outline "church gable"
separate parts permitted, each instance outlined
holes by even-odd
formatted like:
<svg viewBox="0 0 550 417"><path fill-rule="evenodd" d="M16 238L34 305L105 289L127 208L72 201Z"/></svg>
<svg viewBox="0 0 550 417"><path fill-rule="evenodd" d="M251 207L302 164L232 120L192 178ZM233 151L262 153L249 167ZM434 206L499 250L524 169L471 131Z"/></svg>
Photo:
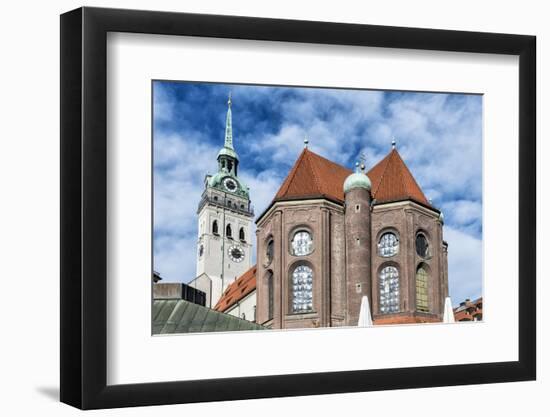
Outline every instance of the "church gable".
<svg viewBox="0 0 550 417"><path fill-rule="evenodd" d="M342 185L346 178L350 175L351 171L340 165L320 156L305 148L301 154L275 196L274 201L280 201L297 199L316 198L326 198L340 202L344 202L344 195Z"/></svg>
<svg viewBox="0 0 550 417"><path fill-rule="evenodd" d="M272 201L279 201L314 198L325 198L339 202L344 202L343 182L353 171L316 154L305 147ZM398 152L393 148L390 153L370 170L367 174L372 183L372 196L378 203L395 201L412 200L427 206L431 205Z"/></svg>
<svg viewBox="0 0 550 417"><path fill-rule="evenodd" d="M370 170L367 174L372 184L371 192L373 197L378 203L385 202L406 200L410 199L425 205L431 205L427 199L400 155L394 148L387 156Z"/></svg>

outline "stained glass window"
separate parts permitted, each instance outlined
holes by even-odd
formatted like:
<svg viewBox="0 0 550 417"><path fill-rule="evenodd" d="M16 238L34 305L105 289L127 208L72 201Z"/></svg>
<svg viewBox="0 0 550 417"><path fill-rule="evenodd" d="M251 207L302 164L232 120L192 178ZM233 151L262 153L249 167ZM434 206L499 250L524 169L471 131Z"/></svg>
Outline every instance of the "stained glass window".
<svg viewBox="0 0 550 417"><path fill-rule="evenodd" d="M393 266L386 266L379 273L379 296L380 312L383 313L394 313L399 311L399 274L397 268Z"/></svg>
<svg viewBox="0 0 550 417"><path fill-rule="evenodd" d="M428 301L428 275L426 270L422 267L417 269L416 278L416 310L423 312L429 312Z"/></svg>
<svg viewBox="0 0 550 417"><path fill-rule="evenodd" d="M394 233L388 232L382 235L379 241L378 246L378 251L380 256L385 257L389 257L393 256L397 254L399 250L399 241L397 237Z"/></svg>
<svg viewBox="0 0 550 417"><path fill-rule="evenodd" d="M292 247L292 254L298 256L302 256L307 255L311 253L313 249L313 241L309 232L305 231L299 231L294 234L291 245Z"/></svg>
<svg viewBox="0 0 550 417"><path fill-rule="evenodd" d="M301 313L311 311L313 310L313 272L311 268L305 265L300 265L293 270L292 277L292 311L295 313Z"/></svg>

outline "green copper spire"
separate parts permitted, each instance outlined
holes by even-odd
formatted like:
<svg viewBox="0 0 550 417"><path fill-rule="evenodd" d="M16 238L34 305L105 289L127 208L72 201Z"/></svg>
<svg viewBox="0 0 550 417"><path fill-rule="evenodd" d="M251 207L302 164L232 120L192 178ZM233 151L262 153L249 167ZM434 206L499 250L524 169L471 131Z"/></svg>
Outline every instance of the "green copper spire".
<svg viewBox="0 0 550 417"><path fill-rule="evenodd" d="M233 149L232 123L231 100L231 93L229 93L228 104L228 109L226 118L225 139L224 147L231 149Z"/></svg>
<svg viewBox="0 0 550 417"><path fill-rule="evenodd" d="M237 160L239 159L238 156L233 147L232 121L232 114L231 107L232 103L231 96L231 92L228 99L228 107L226 119L225 137L224 146L218 153L218 160L220 156L228 156Z"/></svg>

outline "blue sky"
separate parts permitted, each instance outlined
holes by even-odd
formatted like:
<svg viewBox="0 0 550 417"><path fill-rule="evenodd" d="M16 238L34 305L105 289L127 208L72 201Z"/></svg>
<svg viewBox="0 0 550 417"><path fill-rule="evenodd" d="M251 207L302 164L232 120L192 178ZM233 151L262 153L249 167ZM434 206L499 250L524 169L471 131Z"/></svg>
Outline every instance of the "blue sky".
<svg viewBox="0 0 550 417"><path fill-rule="evenodd" d="M232 93L233 131L234 145L240 157L240 176L250 188L251 200L258 215L268 205L302 149L304 137L308 137L311 150L351 169L361 152L365 155L367 167L371 167L390 151L392 138L396 138L398 150L426 195L445 215L444 239L449 242L449 280L450 294L455 305L461 300L482 295L482 97L478 95L423 93L257 86L156 81L153 85L154 205L154 267L166 281L186 282L194 278L197 231L196 209L202 193L204 174L217 172L216 154L223 145L228 92Z"/></svg>

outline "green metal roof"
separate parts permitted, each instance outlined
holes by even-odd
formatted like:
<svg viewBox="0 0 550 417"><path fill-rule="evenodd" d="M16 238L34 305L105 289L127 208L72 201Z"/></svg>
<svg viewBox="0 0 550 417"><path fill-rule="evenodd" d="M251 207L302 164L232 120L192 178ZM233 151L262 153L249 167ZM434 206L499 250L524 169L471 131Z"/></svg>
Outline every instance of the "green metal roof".
<svg viewBox="0 0 550 417"><path fill-rule="evenodd" d="M153 302L153 334L195 333L198 332L219 332L249 330L265 330L266 328L258 324L247 321L240 318L216 311L206 307L183 300L165 299L155 299Z"/></svg>
<svg viewBox="0 0 550 417"><path fill-rule="evenodd" d="M236 152L233 148L224 147L218 152L217 157L218 160L220 157L221 156L228 156L237 160L239 160L238 154Z"/></svg>

